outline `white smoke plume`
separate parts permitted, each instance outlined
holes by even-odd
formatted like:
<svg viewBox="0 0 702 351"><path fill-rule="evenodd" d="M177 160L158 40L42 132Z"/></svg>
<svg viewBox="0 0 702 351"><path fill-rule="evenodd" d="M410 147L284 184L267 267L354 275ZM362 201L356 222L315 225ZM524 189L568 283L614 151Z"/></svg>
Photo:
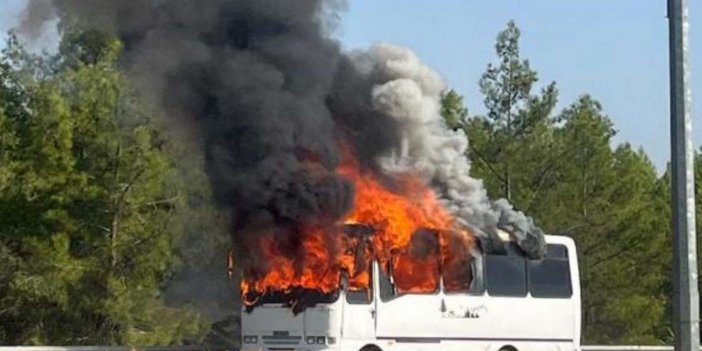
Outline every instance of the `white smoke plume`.
<svg viewBox="0 0 702 351"><path fill-rule="evenodd" d="M543 233L533 225L533 221L522 213L515 211L505 199L491 203L481 180L470 177L470 162L467 156L468 140L464 132L448 129L440 113L442 93L447 87L439 74L421 62L415 53L407 48L389 44L376 44L364 53L355 53L355 61L360 70L379 77L382 82L372 87L372 104L374 109L395 119L400 130L400 142L386 154L380 156L378 161L384 173L411 172L419 175L440 194L445 205L465 225L469 226L483 242L494 241L494 228L500 227L509 231L524 250L532 256L541 256L543 252Z"/></svg>

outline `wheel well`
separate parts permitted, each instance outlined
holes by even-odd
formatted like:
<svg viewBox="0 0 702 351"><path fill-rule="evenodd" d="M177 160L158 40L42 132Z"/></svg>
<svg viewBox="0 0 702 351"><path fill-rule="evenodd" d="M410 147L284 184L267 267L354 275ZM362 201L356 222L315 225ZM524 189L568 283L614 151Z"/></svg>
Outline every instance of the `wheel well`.
<svg viewBox="0 0 702 351"><path fill-rule="evenodd" d="M498 350L501 351L518 351L514 346L510 345L504 345Z"/></svg>
<svg viewBox="0 0 702 351"><path fill-rule="evenodd" d="M360 351L382 351L382 349L378 346L374 344L367 344L360 349Z"/></svg>

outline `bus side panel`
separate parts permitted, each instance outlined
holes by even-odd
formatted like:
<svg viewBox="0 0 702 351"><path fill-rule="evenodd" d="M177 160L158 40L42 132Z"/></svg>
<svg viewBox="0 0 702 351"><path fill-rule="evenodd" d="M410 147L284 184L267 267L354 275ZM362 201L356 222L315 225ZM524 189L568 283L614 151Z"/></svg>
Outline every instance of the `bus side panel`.
<svg viewBox="0 0 702 351"><path fill-rule="evenodd" d="M439 295L423 295L409 294L398 297L386 302L378 302L377 309L376 334L378 338L428 338L435 337L440 327L436 324L440 307L440 299Z"/></svg>
<svg viewBox="0 0 702 351"><path fill-rule="evenodd" d="M574 343L564 342L524 341L516 340L492 340L490 341L446 341L441 343L437 351L459 351L474 350L495 351L499 351L505 347L512 347L519 351L575 351Z"/></svg>
<svg viewBox="0 0 702 351"><path fill-rule="evenodd" d="M575 246L571 238L547 236L546 241L550 244L558 244L566 246L568 253L572 293L571 297L553 298L535 298L528 295L524 297L500 297L487 295L449 294L440 293L423 295L411 294L395 297L388 301L377 301L376 335L383 340L401 340L408 343L419 342L425 344L440 342L470 342L487 341L492 345L503 345L520 342L547 350L555 344L560 349L580 349L581 307L579 276Z"/></svg>
<svg viewBox="0 0 702 351"><path fill-rule="evenodd" d="M404 295L387 302L378 304L377 329L377 337L415 339L428 342L434 339L471 340L499 339L508 340L546 340L554 342L571 342L576 338L574 326L575 318L572 299L549 299L489 297L462 295L445 295Z"/></svg>
<svg viewBox="0 0 702 351"><path fill-rule="evenodd" d="M566 342L525 341L513 340L497 340L483 341L479 340L475 341L455 340L443 340L435 342L424 341L379 339L375 344L380 347L382 351L498 351L507 346L512 347L519 351L575 351L574 344ZM358 344L342 347L342 351L357 351L364 345Z"/></svg>

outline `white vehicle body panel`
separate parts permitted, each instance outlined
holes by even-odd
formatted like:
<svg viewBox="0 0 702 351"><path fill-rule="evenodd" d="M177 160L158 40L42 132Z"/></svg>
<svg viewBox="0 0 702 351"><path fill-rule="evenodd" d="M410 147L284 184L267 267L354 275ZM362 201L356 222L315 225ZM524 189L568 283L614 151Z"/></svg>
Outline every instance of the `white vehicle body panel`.
<svg viewBox="0 0 702 351"><path fill-rule="evenodd" d="M506 297L490 296L486 291L480 295L436 293L432 294L405 294L384 302L378 297L379 283L378 265L374 264L373 281L373 301L369 304L349 304L343 291L336 302L310 307L295 317L290 309L278 305L267 305L259 306L249 313L242 311L242 336L257 336L258 342L254 344L242 344L242 350L313 350L328 349L357 351L367 345L376 345L382 350L476 350L497 351L507 346L519 351L538 350L554 350L563 351L580 349L581 324L579 275L575 245L571 238L556 236L546 236L547 243L566 246L568 252L572 294L570 298L536 298L529 294L525 297ZM306 343L308 336L323 336L329 341L322 345Z"/></svg>

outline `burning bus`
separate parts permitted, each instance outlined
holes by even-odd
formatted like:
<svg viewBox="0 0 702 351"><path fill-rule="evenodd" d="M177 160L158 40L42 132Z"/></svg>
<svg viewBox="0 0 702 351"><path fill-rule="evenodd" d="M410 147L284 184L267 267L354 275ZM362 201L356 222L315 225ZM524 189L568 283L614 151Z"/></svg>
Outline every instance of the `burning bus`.
<svg viewBox="0 0 702 351"><path fill-rule="evenodd" d="M353 206L340 224L321 221L303 225L278 226L269 232L259 233L246 242L249 254L241 283L242 313L242 350L310 350L333 349L358 351L479 349L496 351L551 350L578 350L580 337L580 291L576 249L573 240L567 237L543 235L540 231L524 233L526 227L517 225L518 221L505 219L490 230L470 225L451 213L432 188L411 174L394 177L390 183L372 173L362 171L350 152L337 172L353 182L355 188Z"/></svg>
<svg viewBox="0 0 702 351"><path fill-rule="evenodd" d="M398 252L393 259L387 261L367 255L373 236L371 229L349 226L346 233L363 254L357 257L359 271L352 275L339 274L337 284L325 291L302 288L263 294L253 300L245 295L242 316L242 350L311 350L328 349L373 351L386 350L578 350L580 337L580 291L576 250L572 239L560 236L545 236L548 252L540 259L529 258L514 241L507 239L501 252L486 253L484 249L475 248L469 256L457 259L444 249L447 244L439 233L420 231L414 233L408 252ZM500 232L502 237L508 237L508 233Z"/></svg>

